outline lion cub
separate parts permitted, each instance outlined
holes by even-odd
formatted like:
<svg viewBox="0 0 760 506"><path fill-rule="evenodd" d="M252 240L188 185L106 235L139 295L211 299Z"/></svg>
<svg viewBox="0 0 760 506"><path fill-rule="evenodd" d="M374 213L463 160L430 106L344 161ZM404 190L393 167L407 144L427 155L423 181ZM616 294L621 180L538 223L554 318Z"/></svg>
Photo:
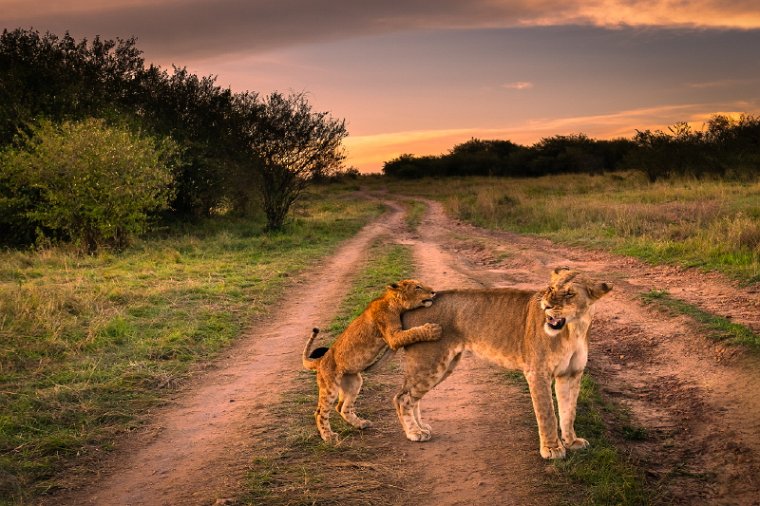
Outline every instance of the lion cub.
<svg viewBox="0 0 760 506"><path fill-rule="evenodd" d="M323 440L337 443L337 434L332 431L329 420L332 405L338 400L337 410L346 422L359 429L368 428L372 423L355 415L354 403L362 385L361 372L376 364L389 351L422 341L433 341L441 338L441 325L425 323L406 330L402 330L401 313L412 309L432 306L435 291L415 280L403 280L388 286L382 296L372 301L359 317L354 320L329 348L319 348L309 351L320 329L315 328L304 349L302 358L305 369L317 370L317 383L319 391L318 405L315 415L317 427Z"/></svg>

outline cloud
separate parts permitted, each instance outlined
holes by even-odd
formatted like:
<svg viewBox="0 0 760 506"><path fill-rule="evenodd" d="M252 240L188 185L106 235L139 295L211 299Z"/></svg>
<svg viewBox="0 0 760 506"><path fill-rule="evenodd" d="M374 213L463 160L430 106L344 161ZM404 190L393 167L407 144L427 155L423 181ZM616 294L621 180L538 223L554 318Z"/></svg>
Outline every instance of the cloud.
<svg viewBox="0 0 760 506"><path fill-rule="evenodd" d="M714 89L732 87L740 85L753 84L758 82L759 78L754 78L750 79L723 79L711 81L687 83L687 87L695 89Z"/></svg>
<svg viewBox="0 0 760 506"><path fill-rule="evenodd" d="M534 86L532 82L522 81L518 81L516 82L506 83L502 85L502 88L516 90L520 91L530 89Z"/></svg>
<svg viewBox="0 0 760 506"><path fill-rule="evenodd" d="M210 56L221 53L258 52L295 45L411 30L504 28L535 26L584 25L612 28L626 26L760 29L760 4L753 0L727 2L720 0L597 0L593 1L543 0L436 0L386 0L382 2L359 2L352 0L117 0L96 3L83 0L4 0L0 22L4 28L29 27L61 33L67 29L77 36L101 35L108 38L136 35L144 49L154 57Z"/></svg>

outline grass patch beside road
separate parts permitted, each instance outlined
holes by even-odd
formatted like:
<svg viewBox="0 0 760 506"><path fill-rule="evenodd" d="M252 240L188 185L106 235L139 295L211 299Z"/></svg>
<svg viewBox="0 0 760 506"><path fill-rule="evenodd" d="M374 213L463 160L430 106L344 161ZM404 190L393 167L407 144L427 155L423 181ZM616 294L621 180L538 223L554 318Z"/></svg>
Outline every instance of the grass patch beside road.
<svg viewBox="0 0 760 506"><path fill-rule="evenodd" d="M582 486L586 492L585 504L592 505L608 504L621 505L644 505L651 504L651 495L647 493L643 474L613 442L610 436L610 431L619 430L623 438L644 437L642 429L630 426L630 422L621 410L604 402L599 393L598 387L590 375L584 374L577 406L576 432L590 441L590 447L580 451L569 451L565 460L555 461L555 465L565 477ZM608 427L607 419L613 420L614 427Z"/></svg>
<svg viewBox="0 0 760 506"><path fill-rule="evenodd" d="M442 201L453 216L483 227L537 235L556 242L633 256L654 264L669 263L718 271L748 284L760 282L760 182L738 182L678 179L650 183L638 172L592 176L581 174L547 176L538 178L454 178L399 181L385 178L374 183L386 185L393 193L424 196Z"/></svg>
<svg viewBox="0 0 760 506"><path fill-rule="evenodd" d="M604 401L599 393L599 387L587 372L583 377L578 401L575 427L577 434L590 442L590 448L577 451L568 451L566 459L553 461L554 466L563 478L569 481L585 497L580 504L587 505L638 505L642 506L652 504L652 496L646 491L644 474L615 444L612 437L613 433L622 439L639 440L647 436L642 428L634 426L625 411ZM505 371L503 375L507 382L519 385L526 394L530 391L522 373L518 371Z"/></svg>
<svg viewBox="0 0 760 506"><path fill-rule="evenodd" d="M198 224L176 226L159 237L144 239L125 252L85 257L57 248L36 252L7 251L0 254L0 447L0 498L18 502L59 486L63 469L95 465L100 455L110 449L119 435L136 427L148 409L158 403L187 376L193 363L206 360L237 337L256 315L261 315L281 294L289 279L331 251L382 210L375 204L346 196L318 197L312 194L300 203L293 220L281 233L263 233L263 220L214 219Z"/></svg>
<svg viewBox="0 0 760 506"><path fill-rule="evenodd" d="M641 300L646 304L654 306L671 314L682 314L692 318L701 325L708 335L717 340L724 340L731 343L748 345L756 350L760 350L760 336L746 326L732 322L726 318L705 311L694 305L673 297L667 291L651 290L640 295Z"/></svg>

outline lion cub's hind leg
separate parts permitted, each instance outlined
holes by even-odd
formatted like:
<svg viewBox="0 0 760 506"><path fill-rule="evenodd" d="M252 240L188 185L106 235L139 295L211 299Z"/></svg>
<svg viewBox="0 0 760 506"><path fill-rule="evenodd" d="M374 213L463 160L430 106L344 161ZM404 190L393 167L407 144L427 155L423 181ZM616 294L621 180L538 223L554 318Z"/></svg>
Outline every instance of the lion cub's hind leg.
<svg viewBox="0 0 760 506"><path fill-rule="evenodd" d="M338 411L345 421L354 427L361 429L369 428L372 425L370 421L359 417L355 414L354 404L362 385L363 381L360 374L345 374L341 381L341 395L342 399L339 403L338 407Z"/></svg>
<svg viewBox="0 0 760 506"><path fill-rule="evenodd" d="M332 431L329 419L331 410L339 394L339 387L338 383L330 379L326 378L318 372L317 380L319 391L319 396L317 409L315 412L315 419L318 430L322 439L327 442L337 443L338 439L338 435Z"/></svg>

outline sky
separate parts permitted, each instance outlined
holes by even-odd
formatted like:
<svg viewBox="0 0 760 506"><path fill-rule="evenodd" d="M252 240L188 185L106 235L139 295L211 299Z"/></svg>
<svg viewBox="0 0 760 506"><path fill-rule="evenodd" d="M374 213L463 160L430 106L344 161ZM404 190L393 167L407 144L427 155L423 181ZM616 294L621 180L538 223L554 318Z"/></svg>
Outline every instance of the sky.
<svg viewBox="0 0 760 506"><path fill-rule="evenodd" d="M712 114L760 114L760 2L751 0L376 0L17 0L0 0L0 28L23 27L80 37L125 38L135 36L146 60L166 68L177 65L200 75L215 75L220 86L267 95L270 91L305 92L315 109L347 121L346 164L367 172L380 171L384 162L406 153L418 155L440 154L469 139L507 139L527 146L547 136L583 133L596 138L632 137L637 129L665 129L677 121L688 121L699 129Z"/></svg>

